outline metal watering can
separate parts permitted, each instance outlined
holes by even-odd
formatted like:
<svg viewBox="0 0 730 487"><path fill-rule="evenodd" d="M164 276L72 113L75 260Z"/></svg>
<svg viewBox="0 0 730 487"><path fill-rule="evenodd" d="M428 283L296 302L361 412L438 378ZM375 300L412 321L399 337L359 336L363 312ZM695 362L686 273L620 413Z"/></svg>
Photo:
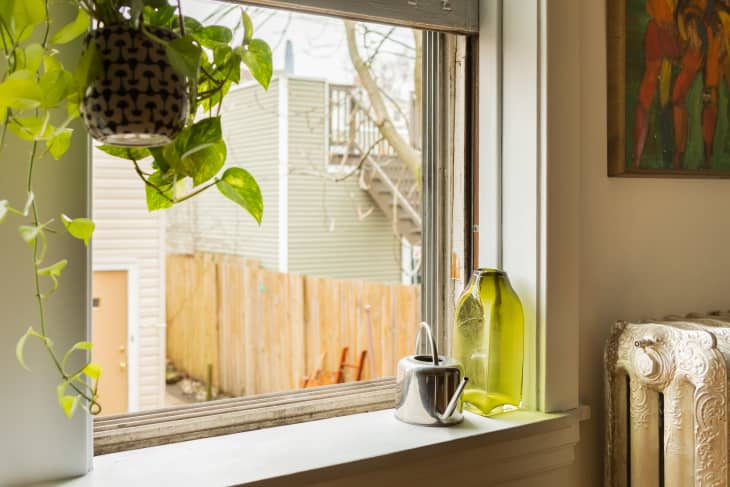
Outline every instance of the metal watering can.
<svg viewBox="0 0 730 487"><path fill-rule="evenodd" d="M417 351L421 333L425 331L429 340L431 351L431 355L411 355L400 360L397 367L396 386L396 403L395 414L398 419L407 423L434 426L447 426L459 423L463 420L461 399L461 395L468 380L466 377L462 378L463 370L462 365L450 358L438 355L437 347L429 326L421 321L416 341Z"/></svg>

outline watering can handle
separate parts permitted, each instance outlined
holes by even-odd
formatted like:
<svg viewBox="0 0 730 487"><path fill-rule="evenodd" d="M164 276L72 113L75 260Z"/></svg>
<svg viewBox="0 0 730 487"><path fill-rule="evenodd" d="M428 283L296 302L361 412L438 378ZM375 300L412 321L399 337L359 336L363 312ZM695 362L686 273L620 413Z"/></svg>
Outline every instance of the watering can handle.
<svg viewBox="0 0 730 487"><path fill-rule="evenodd" d="M437 366L439 362L437 346L432 334L430 326L425 322L421 322L419 325L419 329L416 336L416 341L415 345L416 353L418 353L420 343L421 333L425 329L431 348L431 353L434 365Z"/></svg>

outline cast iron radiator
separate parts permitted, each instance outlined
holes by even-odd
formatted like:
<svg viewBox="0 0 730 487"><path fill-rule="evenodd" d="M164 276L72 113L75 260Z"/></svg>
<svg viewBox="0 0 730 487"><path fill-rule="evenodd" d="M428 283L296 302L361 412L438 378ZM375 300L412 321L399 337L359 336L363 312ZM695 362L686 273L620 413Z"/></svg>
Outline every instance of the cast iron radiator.
<svg viewBox="0 0 730 487"><path fill-rule="evenodd" d="M607 409L607 443L605 467L605 487L730 487L728 476L728 368L730 364L730 312L715 312L708 314L691 314L685 317L671 316L661 320L638 323L619 322L615 324L605 350Z"/></svg>

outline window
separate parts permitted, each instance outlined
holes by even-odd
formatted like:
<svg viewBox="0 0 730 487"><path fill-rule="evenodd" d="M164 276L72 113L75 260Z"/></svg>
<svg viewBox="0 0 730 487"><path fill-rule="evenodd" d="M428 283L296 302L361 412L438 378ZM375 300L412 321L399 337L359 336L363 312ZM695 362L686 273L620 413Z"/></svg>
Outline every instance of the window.
<svg viewBox="0 0 730 487"><path fill-rule="evenodd" d="M419 9L420 1L393 13L395 18L371 18L360 2L337 2L334 12L359 19L355 22L297 11L248 7L258 35L272 44L276 71L268 92L246 81L231 90L221 114L230 163L247 168L258 180L264 195L264 221L260 227L215 193L205 194L163 213L148 214L140 204L143 187L116 161L94 152L94 216L98 226L93 249L93 351L107 373L99 397L108 415L95 420L95 450L100 453L392 406L392 379L398 359L412 352L417 322L424 319L434 326L443 345L448 344L448 312L472 263L473 188L465 183L472 176L474 114L467 110L473 93L473 42L467 37L420 30L413 27L439 27L433 8ZM188 0L183 6L185 14L235 25L239 9L212 0ZM437 14L459 17L472 2L443 1ZM306 9L306 5L264 1L255 3ZM410 18L408 27L365 22L361 19L402 23Z"/></svg>

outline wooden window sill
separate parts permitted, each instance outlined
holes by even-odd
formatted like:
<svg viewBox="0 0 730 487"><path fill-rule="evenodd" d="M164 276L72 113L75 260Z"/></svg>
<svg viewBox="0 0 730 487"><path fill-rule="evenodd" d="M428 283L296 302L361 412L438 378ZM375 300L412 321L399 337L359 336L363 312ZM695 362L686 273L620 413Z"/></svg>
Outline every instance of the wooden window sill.
<svg viewBox="0 0 730 487"><path fill-rule="evenodd" d="M390 409L201 439L110 454L96 457L93 471L83 477L43 484L73 487L155 486L278 485L296 486L330 482L337 486L346 479L348 485L388 485L396 479L427 482L458 469L462 475L473 470L481 485L491 485L563 467L572 463L574 447L578 440L578 421L588 418L588 408L584 407L567 413L556 414L516 411L493 418L483 418L466 412L463 424L449 428L431 428L408 425L395 419Z"/></svg>

